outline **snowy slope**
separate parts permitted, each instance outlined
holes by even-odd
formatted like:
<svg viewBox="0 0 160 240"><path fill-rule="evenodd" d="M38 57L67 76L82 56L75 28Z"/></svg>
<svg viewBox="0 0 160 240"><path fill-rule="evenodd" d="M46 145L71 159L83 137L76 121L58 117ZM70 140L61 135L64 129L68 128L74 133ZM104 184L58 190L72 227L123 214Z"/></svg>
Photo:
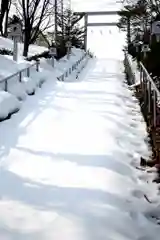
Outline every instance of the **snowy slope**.
<svg viewBox="0 0 160 240"><path fill-rule="evenodd" d="M28 56L33 56L31 55L39 54L49 49L46 48L41 46L34 45L30 45L29 50ZM0 38L0 48L6 48L13 51L13 41L9 39L1 37ZM22 56L23 54L23 45L22 43L18 43L18 45L19 55Z"/></svg>
<svg viewBox="0 0 160 240"><path fill-rule="evenodd" d="M72 74L73 79L76 74L77 77L84 65L86 65L88 57L86 56L82 61L82 55L83 57L85 53L83 50L72 48L72 53L69 59L65 57L58 62L54 59L54 68L52 65L52 59L41 59L39 69L37 73L35 64L26 61L21 59L20 61L16 62L11 58L7 56L0 56L1 65L0 66L0 121L4 120L13 113L20 109L20 102L17 108L17 99L21 101L26 99L27 95L32 95L36 92L37 88L41 87L44 82L50 79L55 82L63 75L66 75L66 71L68 76L63 77L63 81ZM13 77L7 81L7 91L11 94L7 94L3 91L6 89L6 83L3 81L5 77L11 76L13 74L17 73L18 71L30 66L32 64L30 71L30 77L27 77L27 72L26 70L22 73L21 78L21 83L19 80L19 74ZM72 69L72 65L77 62L81 61L78 65L73 71L68 71ZM5 67L8 66L8 68Z"/></svg>
<svg viewBox="0 0 160 240"><path fill-rule="evenodd" d="M45 83L42 90L36 92L36 95L29 98L25 101L20 111L9 120L0 124L0 153L1 163L0 186L0 239L33 240L51 240L55 239L82 240L159 240L160 229L150 216L157 214L158 203L149 204L143 195L156 199L156 187L152 182L146 183L146 175L139 171L133 166L139 163L140 156L147 156L151 155L145 141L147 135L145 124L140 112L140 108L137 101L125 83L121 59L121 51L114 53L114 58L110 56L109 45L106 51L109 55L96 60L90 61L88 67L84 70L79 78L71 82L58 82L57 84L51 79Z"/></svg>

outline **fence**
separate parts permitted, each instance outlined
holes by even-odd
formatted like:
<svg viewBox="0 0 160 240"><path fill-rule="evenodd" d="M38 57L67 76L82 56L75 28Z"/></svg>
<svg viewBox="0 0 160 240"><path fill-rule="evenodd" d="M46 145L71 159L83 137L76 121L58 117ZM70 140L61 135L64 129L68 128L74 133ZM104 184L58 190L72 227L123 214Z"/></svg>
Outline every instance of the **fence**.
<svg viewBox="0 0 160 240"><path fill-rule="evenodd" d="M147 71L142 62L139 63L140 79L140 84L141 95L143 99L143 102L146 114L149 118L150 124L155 128L160 126L160 92L155 84L153 80ZM132 68L132 64L129 60L129 58L127 52L125 52L125 61L124 59L125 64L125 68L128 75L129 76L130 76L133 83L134 85L135 81L135 74ZM134 79L134 83L133 81Z"/></svg>
<svg viewBox="0 0 160 240"><path fill-rule="evenodd" d="M88 52L87 52L78 60L64 73L57 78L59 81L64 81L64 79L68 77L76 68L77 70L78 65L83 61L88 54Z"/></svg>
<svg viewBox="0 0 160 240"><path fill-rule="evenodd" d="M8 89L8 81L12 79L17 76L19 80L20 83L22 80L22 74L25 73L26 73L26 76L29 77L30 77L30 71L32 67L35 67L37 72L39 71L39 65L40 63L38 59L37 61L29 66L22 69L15 73L13 73L13 74L6 77L0 80L0 83L5 83L4 90L7 91Z"/></svg>
<svg viewBox="0 0 160 240"><path fill-rule="evenodd" d="M32 67L35 67L37 72L39 71L39 68L40 62L38 59L36 62L27 67L22 69L15 73L4 78L0 80L0 84L3 83L5 83L4 90L7 91L8 89L8 81L12 79L17 76L20 83L22 80L22 74L25 73L27 77L30 77L30 71ZM72 67L56 79L58 79L60 81L64 81L65 77L67 78L77 67L83 60L86 56L87 54L88 56L88 52L86 53L77 61L72 66Z"/></svg>

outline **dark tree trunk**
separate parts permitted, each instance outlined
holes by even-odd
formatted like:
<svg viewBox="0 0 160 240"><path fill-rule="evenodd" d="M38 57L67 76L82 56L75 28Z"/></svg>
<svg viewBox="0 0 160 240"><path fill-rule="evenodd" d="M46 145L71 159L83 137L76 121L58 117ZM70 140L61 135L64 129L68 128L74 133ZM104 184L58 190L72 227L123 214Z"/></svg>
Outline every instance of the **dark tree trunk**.
<svg viewBox="0 0 160 240"><path fill-rule="evenodd" d="M131 42L131 28L130 17L127 17L127 38L128 46Z"/></svg>
<svg viewBox="0 0 160 240"><path fill-rule="evenodd" d="M28 53L30 41L30 34L29 36L28 31L25 31L24 42L23 56L26 57L28 56Z"/></svg>
<svg viewBox="0 0 160 240"><path fill-rule="evenodd" d="M29 40L27 40L26 36L24 42L23 56L26 57L28 56L29 44Z"/></svg>
<svg viewBox="0 0 160 240"><path fill-rule="evenodd" d="M3 31L3 22L5 15L5 13L6 15L9 9L10 0L2 0L1 3L0 18L0 31L2 35L4 34ZM9 20L7 19L6 19L7 21Z"/></svg>
<svg viewBox="0 0 160 240"><path fill-rule="evenodd" d="M25 29L24 34L24 43L23 56L26 57L28 56L28 52L31 38L31 33L32 25L31 27L29 19L30 18L26 19Z"/></svg>
<svg viewBox="0 0 160 240"><path fill-rule="evenodd" d="M4 37L7 37L8 35L8 21L9 11L9 7L6 12L5 26L4 29Z"/></svg>
<svg viewBox="0 0 160 240"><path fill-rule="evenodd" d="M44 1L36 0L32 1L28 0L21 0L22 3L21 8L22 6L24 29L24 48L23 55L26 56L27 56L29 47L30 44L35 41L40 31L41 26L44 21L46 21L46 15L47 17L50 10L50 0L42 0ZM42 1L42 5L41 3Z"/></svg>

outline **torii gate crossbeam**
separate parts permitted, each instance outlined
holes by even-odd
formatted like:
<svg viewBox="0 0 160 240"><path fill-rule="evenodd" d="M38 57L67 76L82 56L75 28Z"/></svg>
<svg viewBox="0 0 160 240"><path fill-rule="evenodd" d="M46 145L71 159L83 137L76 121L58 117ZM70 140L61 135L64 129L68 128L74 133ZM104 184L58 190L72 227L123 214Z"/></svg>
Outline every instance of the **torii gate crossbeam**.
<svg viewBox="0 0 160 240"><path fill-rule="evenodd" d="M115 26L118 24L115 22L109 22L111 23L107 22L109 23L88 23L87 26L89 27L91 27L96 26L94 27L103 26Z"/></svg>
<svg viewBox="0 0 160 240"><path fill-rule="evenodd" d="M93 16L98 15L116 15L121 11L91 11L93 12L89 11L87 12L74 12L75 15L79 15L84 14L85 16L85 14L89 16L92 16L95 15Z"/></svg>

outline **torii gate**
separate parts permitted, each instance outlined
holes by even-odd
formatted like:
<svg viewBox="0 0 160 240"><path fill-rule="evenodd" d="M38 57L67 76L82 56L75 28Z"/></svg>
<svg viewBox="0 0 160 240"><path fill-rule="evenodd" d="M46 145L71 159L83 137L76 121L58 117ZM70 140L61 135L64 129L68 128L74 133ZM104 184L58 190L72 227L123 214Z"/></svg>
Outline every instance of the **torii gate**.
<svg viewBox="0 0 160 240"><path fill-rule="evenodd" d="M91 27L96 26L94 27L99 26L117 26L117 22L109 22L93 23L88 23L88 16L100 16L104 15L102 16L111 15L118 15L119 11L95 11L93 12L76 12L73 14L78 15L79 15L83 17L84 17L84 27L85 31L84 38L84 47L86 51L87 49L87 31L89 26ZM128 44L130 41L130 19L128 16L128 25L127 34Z"/></svg>

